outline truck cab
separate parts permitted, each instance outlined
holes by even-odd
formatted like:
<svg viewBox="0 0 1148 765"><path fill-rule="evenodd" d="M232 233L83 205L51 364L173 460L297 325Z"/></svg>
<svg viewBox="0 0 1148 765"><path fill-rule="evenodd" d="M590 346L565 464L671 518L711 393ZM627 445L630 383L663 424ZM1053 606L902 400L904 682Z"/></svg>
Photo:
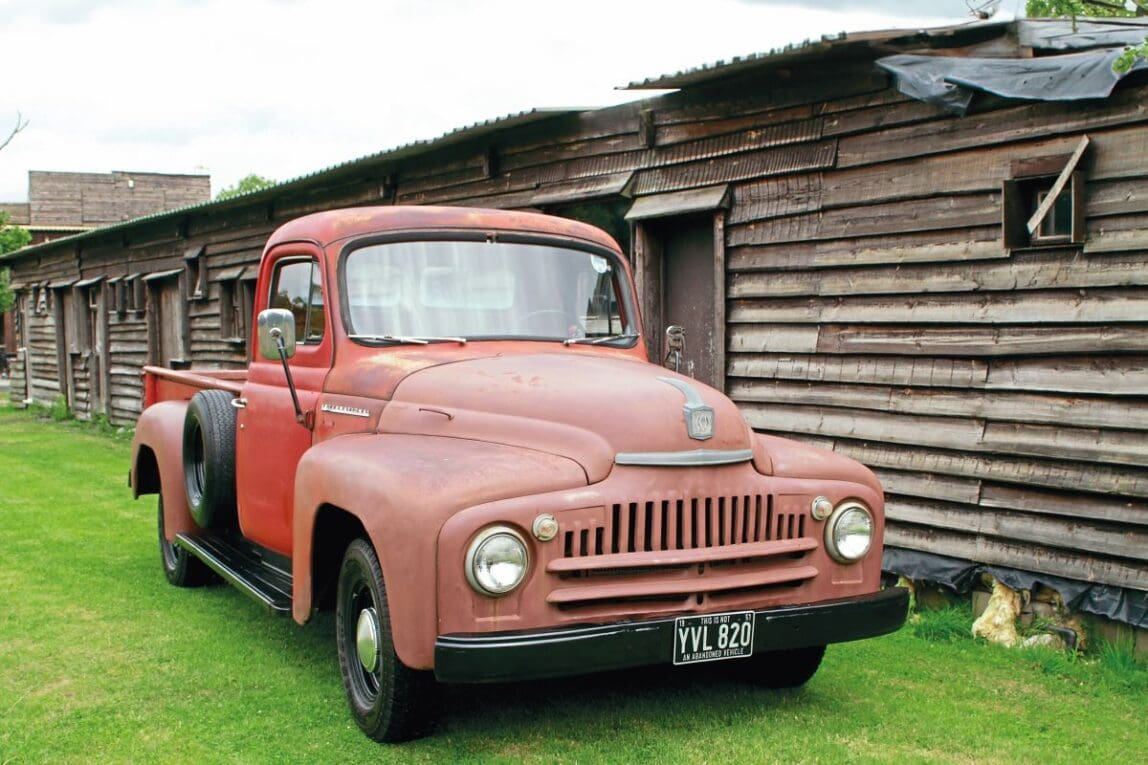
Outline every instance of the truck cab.
<svg viewBox="0 0 1148 765"><path fill-rule="evenodd" d="M145 368L145 404L134 442L131 481L135 495L158 494L159 543L164 573L177 586L194 586L222 577L277 612L304 623L319 609L335 609L337 650L352 716L369 737L395 742L424 734L436 715L439 684L547 678L649 664L684 665L711 662L770 686L800 685L814 674L827 644L889 633L905 621L907 595L880 587L883 491L870 471L845 457L753 431L722 392L649 361L627 261L609 235L584 224L539 214L471 209L382 207L330 211L282 225L265 245L256 290L256 325L247 372Z"/></svg>

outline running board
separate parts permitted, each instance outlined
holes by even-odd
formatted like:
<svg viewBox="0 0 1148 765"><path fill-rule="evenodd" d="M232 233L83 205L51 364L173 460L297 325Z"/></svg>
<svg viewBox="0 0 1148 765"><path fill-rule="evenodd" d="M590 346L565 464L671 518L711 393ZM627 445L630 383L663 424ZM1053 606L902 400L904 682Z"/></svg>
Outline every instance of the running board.
<svg viewBox="0 0 1148 765"><path fill-rule="evenodd" d="M263 559L255 549L237 545L227 539L215 536L192 536L181 533L176 535L174 542L195 556L229 583L262 604L275 615L290 616L292 607L292 577L290 573L274 566Z"/></svg>

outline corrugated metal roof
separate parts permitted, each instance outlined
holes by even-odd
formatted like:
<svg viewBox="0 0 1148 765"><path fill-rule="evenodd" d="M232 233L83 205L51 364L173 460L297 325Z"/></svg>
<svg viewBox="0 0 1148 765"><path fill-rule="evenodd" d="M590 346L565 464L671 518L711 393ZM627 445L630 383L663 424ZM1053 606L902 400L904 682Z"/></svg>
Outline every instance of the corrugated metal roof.
<svg viewBox="0 0 1148 765"><path fill-rule="evenodd" d="M591 107L538 108L480 122L450 131L436 138L417 141L347 161L264 188L240 194L225 200L205 202L147 215L95 229L86 229L79 233L31 246L0 256L0 261L10 261L38 254L40 250L78 242L149 222L157 222L208 209L222 209L264 197L271 198L285 190L307 185L322 177L337 177L341 172L373 162L395 161L509 129L591 110Z"/></svg>
<svg viewBox="0 0 1148 765"><path fill-rule="evenodd" d="M963 25L916 30L908 29L874 31L823 36L820 40L809 40L764 52L756 53L673 73L653 77L624 86L621 90L679 89L730 77L751 70L781 66L819 57L845 47L864 48L901 41L908 43L914 41L935 43L954 38L958 40L967 35L982 35L987 31L1001 34L1012 22L971 22Z"/></svg>
<svg viewBox="0 0 1148 765"><path fill-rule="evenodd" d="M966 24L917 30L908 29L872 31L824 36L819 40L802 42L766 52L756 53L630 83L621 90L679 89L731 77L747 71L784 66L853 48L871 48L885 55L891 52L888 47L911 46L941 48L958 46L1011 33L1017 38L1019 45L1038 49L1066 51L1107 46L1136 44L1142 40L1148 21L1130 18L1065 20L1051 19L1019 19L1008 21L972 21Z"/></svg>

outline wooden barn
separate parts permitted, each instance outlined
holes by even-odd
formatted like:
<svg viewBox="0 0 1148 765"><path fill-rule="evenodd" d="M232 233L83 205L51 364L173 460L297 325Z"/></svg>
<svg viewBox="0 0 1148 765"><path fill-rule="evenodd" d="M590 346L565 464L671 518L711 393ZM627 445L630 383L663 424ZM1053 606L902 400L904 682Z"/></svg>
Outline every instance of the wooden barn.
<svg viewBox="0 0 1148 765"><path fill-rule="evenodd" d="M286 219L319 209L366 204L442 204L533 209L594 222L614 233L633 258L646 329L660 359L662 330L671 323L686 327L685 371L730 393L754 428L817 443L858 459L878 472L888 492L887 569L964 588L983 569L1019 588L1051 583L1080 609L1148 628L1148 78L1135 71L1122 79L1109 66L1123 45L1144 39L1145 27L1122 21L1025 21L931 30L852 34L649 80L632 86L674 92L608 109L525 113L367 157L242 197L145 217L24 250L7 258L19 296L12 399L48 404L62 397L76 414L130 424L140 411L140 366L150 363L236 369L246 363L256 265L266 236Z"/></svg>

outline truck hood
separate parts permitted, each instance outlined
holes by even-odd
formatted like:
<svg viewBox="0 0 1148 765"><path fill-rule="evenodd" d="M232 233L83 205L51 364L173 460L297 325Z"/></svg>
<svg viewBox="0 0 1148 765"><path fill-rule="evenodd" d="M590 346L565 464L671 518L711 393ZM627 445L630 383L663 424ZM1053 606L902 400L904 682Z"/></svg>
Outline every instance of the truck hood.
<svg viewBox="0 0 1148 765"><path fill-rule="evenodd" d="M660 455L700 450L737 451L753 449L752 433L735 405L719 391L692 379L648 363L623 358L556 352L474 358L412 371L398 383L378 422L380 432L456 437L534 449L572 459L583 467L590 482L601 480L610 472L616 457ZM712 408L712 436L703 439L691 437L687 429L686 403Z"/></svg>

